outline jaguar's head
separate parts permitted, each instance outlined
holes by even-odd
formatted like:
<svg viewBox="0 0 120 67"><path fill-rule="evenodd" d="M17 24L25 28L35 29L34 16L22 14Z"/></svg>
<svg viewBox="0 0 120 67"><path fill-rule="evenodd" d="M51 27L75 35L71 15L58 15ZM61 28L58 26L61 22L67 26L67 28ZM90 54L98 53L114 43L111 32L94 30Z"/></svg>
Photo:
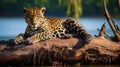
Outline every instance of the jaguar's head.
<svg viewBox="0 0 120 67"><path fill-rule="evenodd" d="M24 10L25 20L27 24L31 26L32 29L37 29L44 21L44 13L46 9L45 7L39 8L36 7L30 8L23 7L25 8L22 10Z"/></svg>

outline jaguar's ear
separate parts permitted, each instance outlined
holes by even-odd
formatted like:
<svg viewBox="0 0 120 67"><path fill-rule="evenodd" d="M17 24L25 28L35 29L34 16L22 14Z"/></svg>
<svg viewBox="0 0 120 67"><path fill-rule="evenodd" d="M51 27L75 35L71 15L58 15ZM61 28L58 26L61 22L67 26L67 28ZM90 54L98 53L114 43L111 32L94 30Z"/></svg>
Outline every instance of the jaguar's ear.
<svg viewBox="0 0 120 67"><path fill-rule="evenodd" d="M23 9L24 13L25 12L28 10L25 6Z"/></svg>
<svg viewBox="0 0 120 67"><path fill-rule="evenodd" d="M46 10L46 9L47 8L43 7L39 10L44 14Z"/></svg>

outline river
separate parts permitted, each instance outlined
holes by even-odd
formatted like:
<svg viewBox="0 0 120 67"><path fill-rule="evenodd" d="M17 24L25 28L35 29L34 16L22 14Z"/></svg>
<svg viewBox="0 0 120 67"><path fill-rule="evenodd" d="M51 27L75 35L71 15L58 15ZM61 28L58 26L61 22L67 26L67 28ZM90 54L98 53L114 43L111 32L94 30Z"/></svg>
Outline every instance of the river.
<svg viewBox="0 0 120 67"><path fill-rule="evenodd" d="M0 40L7 40L13 38L14 38L20 33L24 33L25 29L27 25L24 20L24 18L0 18ZM91 17L93 18L87 17L83 17L79 19L78 19L84 26L88 32L94 36L94 35L98 35L99 31L98 33L97 28L101 28L102 24L105 23L106 23L107 26L106 31L111 34L112 34L112 32L105 18L103 17ZM120 28L120 19L115 19L115 21Z"/></svg>

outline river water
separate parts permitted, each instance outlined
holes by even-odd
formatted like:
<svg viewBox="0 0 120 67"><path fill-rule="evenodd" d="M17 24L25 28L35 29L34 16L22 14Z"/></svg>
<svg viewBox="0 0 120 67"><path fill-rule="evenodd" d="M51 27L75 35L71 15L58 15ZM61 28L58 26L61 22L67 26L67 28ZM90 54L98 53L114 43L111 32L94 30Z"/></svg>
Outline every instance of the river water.
<svg viewBox="0 0 120 67"><path fill-rule="evenodd" d="M7 40L13 38L14 38L20 33L24 33L25 29L27 25L24 20L24 18L0 18L0 40ZM101 28L102 24L105 23L106 23L107 26L106 31L111 34L112 34L112 32L105 18L101 17L100 19L100 17L98 18L94 17L94 18L83 17L83 18L78 19L84 26L88 32L94 36L94 35L98 35L98 33L97 28ZM115 19L116 22L119 27L120 27L120 19Z"/></svg>

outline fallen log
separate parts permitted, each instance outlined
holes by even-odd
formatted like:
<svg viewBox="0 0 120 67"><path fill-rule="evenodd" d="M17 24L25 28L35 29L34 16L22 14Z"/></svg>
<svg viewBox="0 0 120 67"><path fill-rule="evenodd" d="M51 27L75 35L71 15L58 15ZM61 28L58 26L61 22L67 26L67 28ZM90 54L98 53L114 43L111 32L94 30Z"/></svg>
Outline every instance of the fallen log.
<svg viewBox="0 0 120 67"><path fill-rule="evenodd" d="M42 42L36 43L32 45L29 45L18 48L15 49L15 47L10 49L4 49L7 48L6 44L1 44L0 46L5 46L1 49L0 50L0 65L14 66L21 65L47 65L45 66L52 65L67 65L80 64L78 65L87 64L119 64L120 60L120 43L116 42L113 42L106 39L98 36L97 38L93 38L89 44L83 45L83 43L82 38L76 38L64 39L60 39L56 38L48 40Z"/></svg>

